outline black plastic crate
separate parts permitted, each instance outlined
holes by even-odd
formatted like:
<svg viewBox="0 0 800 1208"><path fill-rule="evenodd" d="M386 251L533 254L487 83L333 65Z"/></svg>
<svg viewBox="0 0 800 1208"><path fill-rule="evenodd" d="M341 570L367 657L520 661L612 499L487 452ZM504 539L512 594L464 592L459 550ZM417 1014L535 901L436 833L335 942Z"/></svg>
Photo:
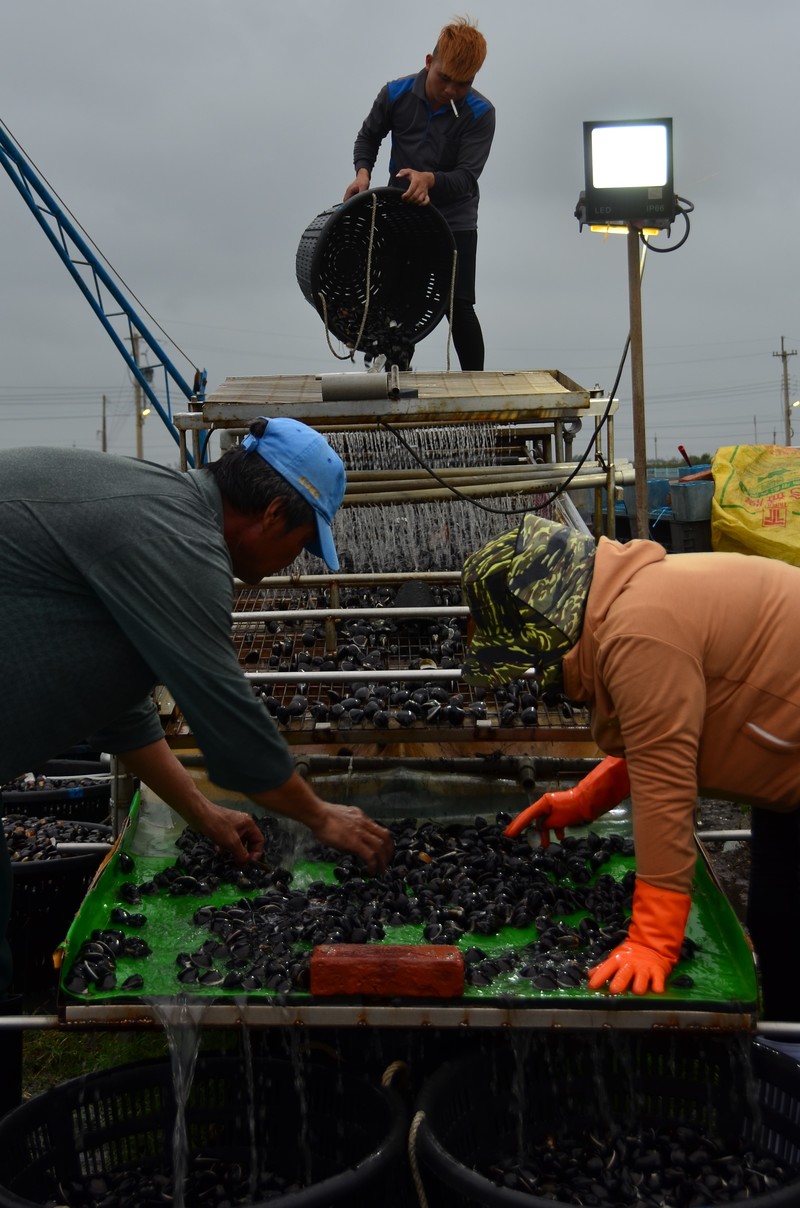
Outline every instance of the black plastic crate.
<svg viewBox="0 0 800 1208"><path fill-rule="evenodd" d="M371 354L386 353L397 338L411 346L428 334L443 317L449 304L454 263L454 240L446 221L434 206L414 206L402 201L402 189L378 188L361 193L317 215L302 234L296 254L296 278L305 297L318 312L332 335L347 345Z"/></svg>
<svg viewBox="0 0 800 1208"><path fill-rule="evenodd" d="M198 1059L184 1117L189 1170L198 1160L215 1161L228 1170L269 1172L301 1185L304 1189L269 1199L270 1205L291 1204L293 1208L324 1208L340 1204L352 1208L404 1208L407 1196L405 1145L407 1125L405 1105L394 1091L332 1064L254 1058L249 1068L239 1056L211 1056ZM0 1121L0 1207L21 1208L50 1202L65 1204L69 1187L120 1173L139 1170L173 1174L173 1137L178 1112L171 1062L157 1061L119 1067L70 1081L29 1101ZM256 1180L254 1198L247 1203L259 1203ZM135 1197L112 1202L139 1202Z"/></svg>
<svg viewBox="0 0 800 1208"><path fill-rule="evenodd" d="M498 1185L484 1172L510 1154L522 1154L534 1144L556 1147L562 1137L574 1138L582 1132L599 1138L609 1128L638 1134L650 1126L662 1132L673 1126L694 1129L732 1145L740 1136L760 1152L800 1171L800 1065L780 1053L745 1039L621 1033L615 1035L545 1033L443 1065L424 1086L419 1097L415 1148L430 1208L547 1208L554 1198ZM800 1172L787 1186L747 1196L746 1204L766 1208L789 1208L800 1203ZM710 1192L707 1204L691 1199L700 1208L719 1202Z"/></svg>
<svg viewBox="0 0 800 1208"><path fill-rule="evenodd" d="M70 926L82 903L88 888L104 856L104 852L95 850L47 859L22 861L12 857L12 902L7 937L11 949L13 965L12 986L17 993L25 994L56 987L57 977L53 962L53 953L65 938ZM110 844L112 840L112 827L91 824L91 833L106 836Z"/></svg>
<svg viewBox="0 0 800 1208"><path fill-rule="evenodd" d="M110 817L111 779L81 785L54 777L46 782L44 786L25 789L4 789L2 793L2 810L6 815L23 813L34 816L55 818L93 823L107 823Z"/></svg>
<svg viewBox="0 0 800 1208"><path fill-rule="evenodd" d="M673 519L670 523L670 539L672 553L709 552L713 551L710 520L690 521L677 521Z"/></svg>

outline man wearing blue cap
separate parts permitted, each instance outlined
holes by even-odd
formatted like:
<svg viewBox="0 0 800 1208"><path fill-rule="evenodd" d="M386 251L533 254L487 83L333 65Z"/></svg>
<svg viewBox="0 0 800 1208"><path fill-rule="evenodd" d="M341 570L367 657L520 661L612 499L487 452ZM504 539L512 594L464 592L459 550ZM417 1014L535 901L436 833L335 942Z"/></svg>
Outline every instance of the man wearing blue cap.
<svg viewBox="0 0 800 1208"><path fill-rule="evenodd" d="M357 809L321 800L296 772L289 749L242 673L230 636L234 575L252 584L292 563L304 547L338 570L331 525L345 493L345 472L340 458L319 433L296 420L281 418L255 421L244 441L207 467L183 473L143 461L75 449L27 448L0 451L0 657L5 679L0 714L0 784L6 783L88 736L97 748L119 755L129 769L184 818L242 863L263 851L262 835L249 813L221 808L206 798L168 747L152 696L153 685L166 684L187 720L215 784L244 794L258 805L304 823L320 842L359 855L373 872L384 869L393 854L390 833ZM0 830L0 995L9 978L1 942L8 913L9 868Z"/></svg>

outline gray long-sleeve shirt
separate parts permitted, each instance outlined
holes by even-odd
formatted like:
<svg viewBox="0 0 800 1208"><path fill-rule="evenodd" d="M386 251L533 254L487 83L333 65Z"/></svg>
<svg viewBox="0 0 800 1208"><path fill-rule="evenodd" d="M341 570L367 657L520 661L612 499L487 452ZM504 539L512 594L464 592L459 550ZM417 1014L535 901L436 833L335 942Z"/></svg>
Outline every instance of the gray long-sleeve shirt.
<svg viewBox="0 0 800 1208"><path fill-rule="evenodd" d="M90 736L105 750L120 754L160 739L164 733L149 691L158 683L166 684L189 723L214 783L249 795L281 786L293 772L291 753L240 669L231 641L232 567L223 537L221 496L212 477L202 471L176 472L154 464L97 452L27 447L0 452L0 662L3 686L0 698L0 784L34 768L60 750Z"/></svg>
<svg viewBox="0 0 800 1208"><path fill-rule="evenodd" d="M430 199L453 230L474 230L477 226L479 196L478 179L489 156L495 129L495 109L488 99L472 88L458 106L458 118L449 105L433 111L425 95L425 69L417 74L389 82L380 91L357 136L354 147L354 164L356 171L363 167L372 172L383 139L391 132L390 186L407 189L408 181L395 175L403 168L432 172L436 178Z"/></svg>

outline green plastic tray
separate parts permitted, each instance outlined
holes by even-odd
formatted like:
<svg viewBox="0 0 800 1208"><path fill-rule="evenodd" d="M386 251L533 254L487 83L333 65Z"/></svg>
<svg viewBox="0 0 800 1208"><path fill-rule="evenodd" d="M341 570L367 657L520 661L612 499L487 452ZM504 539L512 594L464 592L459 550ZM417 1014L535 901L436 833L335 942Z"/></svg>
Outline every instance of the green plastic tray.
<svg viewBox="0 0 800 1208"><path fill-rule="evenodd" d="M173 863L175 857L147 857L136 854L134 874L122 874L117 858L109 859L91 886L64 943L60 991L66 1003L120 1003L182 996L216 1002L242 1002L242 990L181 984L177 980L176 953L194 951L210 936L208 930L193 923L193 916L200 905L221 906L249 895L232 886L221 886L209 897L146 896L129 910L146 915L146 926L135 930L109 923L112 908L122 904L117 890L124 881L144 882ZM699 946L694 958L678 965L674 974L688 973L694 984L689 988L668 987L663 994L610 996L605 990L590 992L585 985L574 989L538 990L514 972L499 976L487 987L466 987L462 1001L466 1004L499 1003L514 1007L561 1006L602 1009L612 1004L615 1009L701 1010L755 1012L758 990L752 952L732 907L714 880L701 850L697 864L687 936ZM153 952L146 958L118 958L117 985L136 972L144 978L144 987L135 995L120 989L74 996L63 983L75 955L94 930L113 926L145 939ZM506 927L494 936L465 935L458 945L464 949L477 945L489 955L521 947L538 937L535 926L522 929ZM295 866L293 885L300 888L316 880L333 881L333 864L302 862ZM247 1002L315 1003L310 993L297 991L287 996L267 989L247 994ZM386 928L385 944L425 943L420 925ZM598 871L620 878L636 865L633 857L616 855ZM137 799L116 850L131 848L139 816ZM580 913L563 917L571 924L582 918ZM619 830L619 823L609 821L609 829ZM602 833L602 820L592 828Z"/></svg>

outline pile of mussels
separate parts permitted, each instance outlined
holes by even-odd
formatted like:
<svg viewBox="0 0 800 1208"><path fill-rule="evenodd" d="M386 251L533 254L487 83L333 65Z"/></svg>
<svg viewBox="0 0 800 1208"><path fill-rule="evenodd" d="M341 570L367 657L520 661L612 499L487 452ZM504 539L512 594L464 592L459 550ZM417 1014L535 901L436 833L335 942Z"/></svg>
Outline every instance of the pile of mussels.
<svg viewBox="0 0 800 1208"><path fill-rule="evenodd" d="M524 987L539 991L578 988L594 965L625 937L635 875L631 868L619 879L602 868L613 854L633 855L632 840L590 832L584 837L569 837L545 850L531 847L524 836L512 839L502 833L511 816L501 813L492 822L478 816L469 824L399 821L388 824L395 842L394 860L383 874L371 878L358 858L315 845L305 858L333 864L333 879L297 886L284 862L286 836L272 817L259 820L267 842L262 866L238 867L203 837L187 829L177 841L181 851L175 862L150 880L136 881L134 860L124 852L116 856L125 877L106 929L96 930L80 949L64 981L68 991L81 995L116 989L147 991L145 975L134 974L117 988L116 963L118 956L147 956L151 950L140 932L146 926L145 899L154 894L209 898L223 882L242 890L242 896L228 905L199 904L192 921L208 935L199 945L176 955L176 988L196 986L249 993L265 990L283 995L308 989L310 950L319 944L368 943L385 939L388 929L411 927L423 943L459 945L465 957L467 986L488 987L500 976L511 974ZM508 929L535 929L536 938L516 946L493 943L489 954L481 941ZM690 959L696 946L686 938L681 958ZM671 984L692 985L685 973Z"/></svg>
<svg viewBox="0 0 800 1208"><path fill-rule="evenodd" d="M465 692L439 681L406 680L398 669L396 681L372 684L360 682L347 686L327 686L312 694L301 683L293 695L278 692L273 685L254 686L272 716L284 725L310 718L315 722L331 722L340 730L364 725L386 730L390 725L408 728L417 723L458 728L496 715L502 728L537 726L543 707L571 721L576 707L557 691L541 690L535 679L520 680L496 687L491 693L477 686ZM400 622L387 618L346 621L339 629L337 649L323 653L326 633L323 625L310 623L299 630L290 615L284 620L269 619L262 633L255 627L244 630L240 655L245 666L286 672L321 671L384 671L400 662L406 670L460 669L463 662L463 642L458 617L440 621Z"/></svg>
<svg viewBox="0 0 800 1208"><path fill-rule="evenodd" d="M233 1205L269 1202L303 1190L307 1183L298 1178L288 1179L275 1172L260 1170L255 1179L241 1163L219 1157L208 1157L201 1155L191 1155L183 1186L183 1204L202 1204L206 1208L229 1208ZM174 1203L175 1194L173 1173L169 1168L148 1165L101 1173L88 1174L83 1179L72 1179L61 1184L62 1203L74 1208L160 1208Z"/></svg>
<svg viewBox="0 0 800 1208"><path fill-rule="evenodd" d="M524 1157L495 1162L480 1171L498 1186L564 1204L615 1208L706 1208L710 1205L739 1203L762 1198L794 1181L800 1173L795 1166L757 1148L752 1141L741 1137L725 1140L679 1123L666 1123L656 1127L640 1127L596 1136L591 1132L549 1137L537 1146L529 1146Z"/></svg>
<svg viewBox="0 0 800 1208"><path fill-rule="evenodd" d="M48 817L31 817L19 815L3 816L3 831L12 862L19 863L59 859L65 855L56 846L62 843L76 843L109 842L109 827L100 827L84 822Z"/></svg>
<svg viewBox="0 0 800 1208"><path fill-rule="evenodd" d="M797 1169L740 1138L729 1142L684 1125L668 1124L597 1135L587 1133L549 1138L522 1158L493 1163L479 1170L497 1186L562 1204L601 1208L696 1208L757 1200L790 1184L798 1175ZM232 1204L275 1201L305 1188L307 1182L260 1169L255 1177L232 1159L191 1155L182 1194L185 1204L199 1203L208 1208L229 1208ZM155 1166L143 1166L90 1175L61 1184L62 1202L74 1208L115 1208L119 1205L159 1208L174 1201L174 1182L171 1170Z"/></svg>

